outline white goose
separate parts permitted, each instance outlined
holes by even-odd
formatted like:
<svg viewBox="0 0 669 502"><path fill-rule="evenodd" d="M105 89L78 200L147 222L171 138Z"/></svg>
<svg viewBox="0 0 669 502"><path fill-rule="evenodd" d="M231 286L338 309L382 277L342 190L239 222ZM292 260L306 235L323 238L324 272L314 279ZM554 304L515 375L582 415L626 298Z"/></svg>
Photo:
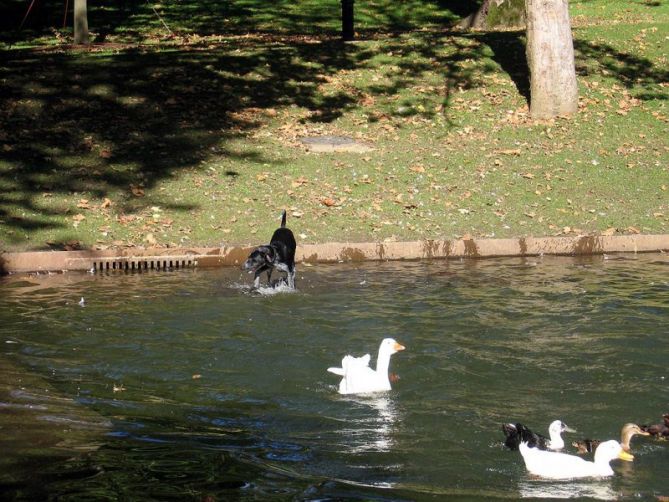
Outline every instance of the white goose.
<svg viewBox="0 0 669 502"><path fill-rule="evenodd" d="M391 338L385 338L381 342L377 359L376 370L371 369L369 366L371 356L367 354L361 357L355 357L347 354L342 360L342 364L341 368L333 367L328 368L328 371L335 374L343 377L339 386L339 394L346 394L367 393L391 390L391 386L388 372L390 357L395 353L406 348Z"/></svg>
<svg viewBox="0 0 669 502"><path fill-rule="evenodd" d="M602 443L596 449L593 462L584 459L576 456L563 453L551 452L529 447L526 442L521 442L519 448L527 469L530 473L541 477L555 479L565 479L589 477L597 477L612 476L614 472L608 463L615 458L629 461L631 455L623 450L621 445L615 440L610 440Z"/></svg>

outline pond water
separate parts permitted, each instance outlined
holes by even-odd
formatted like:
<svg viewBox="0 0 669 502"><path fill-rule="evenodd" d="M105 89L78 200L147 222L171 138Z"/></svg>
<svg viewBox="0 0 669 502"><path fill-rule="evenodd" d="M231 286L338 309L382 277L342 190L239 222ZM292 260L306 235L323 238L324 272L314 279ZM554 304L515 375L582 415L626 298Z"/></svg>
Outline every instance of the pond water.
<svg viewBox="0 0 669 502"><path fill-rule="evenodd" d="M568 497L651 499L668 496L669 443L636 436L632 443L635 462L612 461L616 476L601 480L549 482L529 477L519 453L503 449L501 423L519 421L544 434L551 420L560 419L579 431L564 438L617 438L624 422L657 423L669 409L669 257L664 255L544 258L322 265L298 268L298 292L262 296L249 293L250 277L234 269L190 270L126 274L74 274L10 277L0 281L0 498L79 500L276 500L357 499L395 500ZM338 377L325 371L347 353L375 355L382 337L396 337L407 349L391 358L391 371L399 376L390 392L369 396L339 396Z"/></svg>

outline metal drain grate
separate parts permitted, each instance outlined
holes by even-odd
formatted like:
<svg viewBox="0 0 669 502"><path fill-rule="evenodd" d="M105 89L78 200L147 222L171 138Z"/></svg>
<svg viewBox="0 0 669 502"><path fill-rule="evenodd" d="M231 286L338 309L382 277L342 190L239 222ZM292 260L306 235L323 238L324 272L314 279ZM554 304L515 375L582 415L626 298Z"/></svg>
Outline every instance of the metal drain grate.
<svg viewBox="0 0 669 502"><path fill-rule="evenodd" d="M92 269L96 271L130 271L153 270L164 270L196 267L198 263L196 259L187 258L145 257L147 258L142 258L120 259L116 258L108 259L99 259L94 261Z"/></svg>

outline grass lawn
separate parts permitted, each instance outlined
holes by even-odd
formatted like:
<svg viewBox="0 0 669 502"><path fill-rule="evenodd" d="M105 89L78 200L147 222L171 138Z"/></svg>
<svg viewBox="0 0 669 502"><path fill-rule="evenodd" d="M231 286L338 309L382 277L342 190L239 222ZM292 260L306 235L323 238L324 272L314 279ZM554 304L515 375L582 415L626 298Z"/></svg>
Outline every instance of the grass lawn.
<svg viewBox="0 0 669 502"><path fill-rule="evenodd" d="M170 28L169 33L149 4L118 10L89 6L89 26L100 42L88 50L69 48L69 30L6 32L0 39L0 249L8 250L135 246L178 246L262 243L268 240L285 207L299 242L402 240L560 235L669 232L669 2L634 0L574 0L570 2L580 94L579 114L544 123L528 119L528 79L522 32L457 32L446 28L464 12L438 7L449 2L356 1L357 42L338 41L338 1L270 2L239 0L224 3L167 0L153 6ZM300 143L301 136L348 135L374 146L368 153L310 153Z"/></svg>

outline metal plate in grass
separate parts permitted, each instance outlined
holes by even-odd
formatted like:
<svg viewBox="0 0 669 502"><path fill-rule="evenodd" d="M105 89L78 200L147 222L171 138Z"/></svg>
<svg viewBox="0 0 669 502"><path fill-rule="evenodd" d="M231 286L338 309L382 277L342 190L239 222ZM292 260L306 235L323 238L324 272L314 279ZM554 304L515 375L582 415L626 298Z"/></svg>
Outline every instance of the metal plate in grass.
<svg viewBox="0 0 669 502"><path fill-rule="evenodd" d="M327 135L323 136L305 137L299 139L310 151L315 152L343 152L364 153L374 150L371 146L357 141L352 138L344 136L336 136Z"/></svg>

